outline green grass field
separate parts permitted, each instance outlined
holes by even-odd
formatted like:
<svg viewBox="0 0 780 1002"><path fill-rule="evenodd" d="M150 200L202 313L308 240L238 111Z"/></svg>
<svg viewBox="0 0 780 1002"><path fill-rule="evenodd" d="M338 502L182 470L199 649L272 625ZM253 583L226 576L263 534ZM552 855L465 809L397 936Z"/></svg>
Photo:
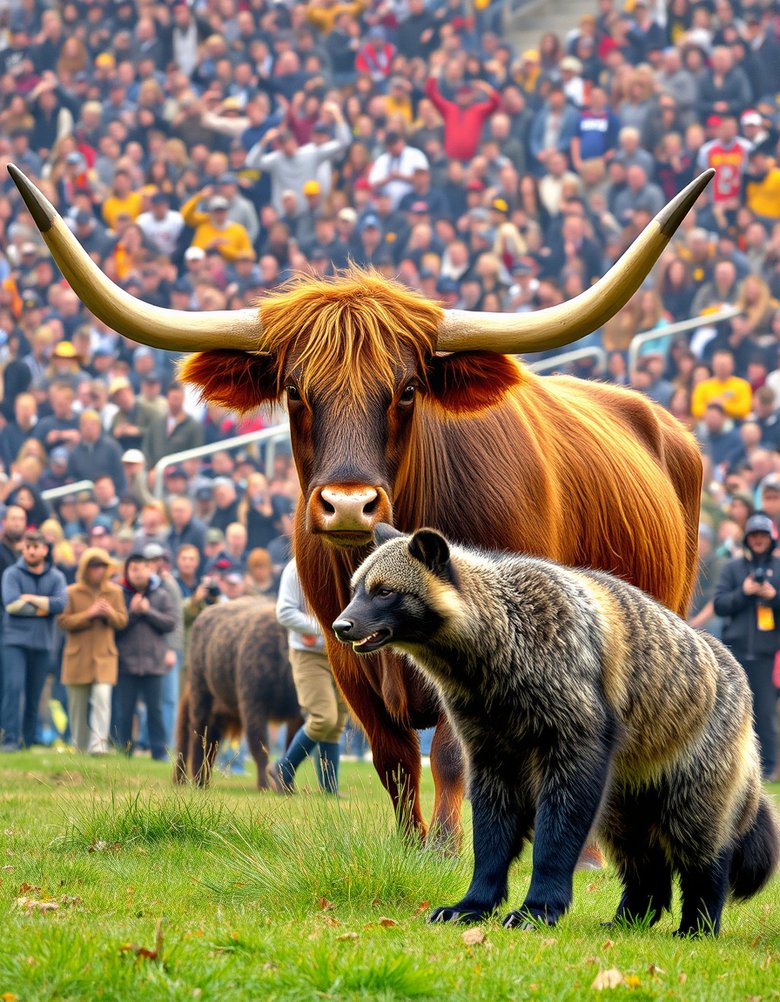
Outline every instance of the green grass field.
<svg viewBox="0 0 780 1002"><path fill-rule="evenodd" d="M429 927L424 922L429 906L457 901L470 877L471 853L454 860L406 843L395 834L389 802L370 764L347 764L342 768L346 799L336 801L305 790L314 773L303 773L304 792L291 799L256 793L251 779L218 777L209 792L171 787L168 768L148 760L90 759L48 751L0 757L0 1002L43 1000L149 1000L469 999L582 999L630 995L632 999L742 1000L780 998L780 880L748 904L727 906L719 940L681 941L672 938L677 912L649 931L603 929L618 903L619 887L611 872L577 874L574 907L556 929L533 932L505 931L496 920L482 925L482 942L467 942L464 927ZM529 878L528 857L512 873L511 904L520 904ZM432 801L430 774L426 772L426 810Z"/></svg>

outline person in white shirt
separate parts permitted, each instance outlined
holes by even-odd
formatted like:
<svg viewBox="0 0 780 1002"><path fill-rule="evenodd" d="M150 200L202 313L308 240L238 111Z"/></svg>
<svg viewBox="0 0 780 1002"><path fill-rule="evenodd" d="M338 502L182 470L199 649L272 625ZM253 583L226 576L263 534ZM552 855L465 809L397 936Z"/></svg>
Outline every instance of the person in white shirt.
<svg viewBox="0 0 780 1002"><path fill-rule="evenodd" d="M277 605L277 619L289 632L289 652L294 682L300 705L306 716L306 721L293 738L284 756L268 768L268 777L272 788L281 793L293 793L296 769L319 745L319 757L315 759L320 787L325 793L338 794L339 742L347 720L347 707L335 682L325 651L324 638L319 624L307 609L295 562L291 561L283 570L280 581Z"/></svg>
<svg viewBox="0 0 780 1002"><path fill-rule="evenodd" d="M413 190L412 177L416 169L429 170L428 159L422 151L406 144L404 135L399 131L391 129L385 133L385 144L386 152L380 155L371 167L368 178L374 192L384 192L390 196L393 210L396 210L403 197Z"/></svg>
<svg viewBox="0 0 780 1002"><path fill-rule="evenodd" d="M169 196L164 191L157 191L151 197L151 210L140 214L135 222L142 231L144 236L154 247L159 254L170 257L175 253L179 238L184 228L184 221L180 212L171 209Z"/></svg>

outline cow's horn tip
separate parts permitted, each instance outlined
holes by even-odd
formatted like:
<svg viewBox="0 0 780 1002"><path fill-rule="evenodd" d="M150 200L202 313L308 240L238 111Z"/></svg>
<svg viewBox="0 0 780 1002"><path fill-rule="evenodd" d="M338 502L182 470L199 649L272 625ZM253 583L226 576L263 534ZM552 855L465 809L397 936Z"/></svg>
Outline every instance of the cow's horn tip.
<svg viewBox="0 0 780 1002"><path fill-rule="evenodd" d="M9 163L7 167L9 174L16 185L36 225L41 232L45 232L50 229L54 220L54 210L48 201L29 180L26 176L16 165Z"/></svg>
<svg viewBox="0 0 780 1002"><path fill-rule="evenodd" d="M667 236L671 237L715 174L715 170L711 168L703 172L686 186L661 212L657 218L662 232Z"/></svg>

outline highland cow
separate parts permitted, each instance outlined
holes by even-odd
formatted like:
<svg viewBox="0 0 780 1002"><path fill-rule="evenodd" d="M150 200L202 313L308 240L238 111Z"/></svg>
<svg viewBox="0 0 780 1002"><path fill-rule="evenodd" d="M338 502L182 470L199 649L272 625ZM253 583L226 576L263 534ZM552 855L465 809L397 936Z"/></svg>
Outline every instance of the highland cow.
<svg viewBox="0 0 780 1002"><path fill-rule="evenodd" d="M633 295L714 173L711 169L692 182L653 219L603 278L572 300L530 313L493 313L447 310L374 272L351 268L329 279L302 276L263 297L258 306L226 311L174 311L137 301L100 271L46 197L11 163L7 168L62 272L89 310L124 337L168 351L197 352L183 361L181 373L210 403L243 413L286 400L293 453L301 485L293 545L304 594L319 623L330 624L348 599L350 577L367 553L374 526L390 520L406 531L430 524L468 543L545 556L566 564L596 567L621 575L680 613L686 610L695 581L702 468L697 443L678 420L637 392L567 377L541 378L509 356L557 348L601 328ZM427 832L421 809L418 729L436 726L429 756L435 792L432 821L434 840L444 844L459 839L463 775L459 745L432 687L390 650L362 660L329 636L326 647L335 680L369 738L376 771L390 794L399 819L422 835Z"/></svg>
<svg viewBox="0 0 780 1002"><path fill-rule="evenodd" d="M533 557L488 553L451 545L437 531L424 528L407 537L384 525L375 533L381 544L352 577L353 600L333 625L336 636L362 655L389 646L409 656L423 676L435 685L465 752L470 776L475 864L472 883L461 902L434 910L431 922L478 921L508 896L508 868L534 830L532 878L523 905L505 917L504 926L554 924L571 903L573 873L579 852L594 825L617 866L624 889L615 920L653 924L671 904L673 875L679 876L683 912L677 935L718 933L725 897L750 898L769 880L780 855L778 825L762 787L750 692L743 669L718 640L693 630L678 616L633 586L604 572L576 570Z"/></svg>
<svg viewBox="0 0 780 1002"><path fill-rule="evenodd" d="M288 739L295 734L302 722L288 658L288 634L276 621L275 606L264 600L245 598L206 608L194 623L191 636L189 676L180 700L177 727L177 756L174 777L180 783L186 779L188 763L191 775L200 786L208 783L219 743L224 738L244 733L257 767L257 786L267 788L266 770L268 763L268 722L286 723Z"/></svg>

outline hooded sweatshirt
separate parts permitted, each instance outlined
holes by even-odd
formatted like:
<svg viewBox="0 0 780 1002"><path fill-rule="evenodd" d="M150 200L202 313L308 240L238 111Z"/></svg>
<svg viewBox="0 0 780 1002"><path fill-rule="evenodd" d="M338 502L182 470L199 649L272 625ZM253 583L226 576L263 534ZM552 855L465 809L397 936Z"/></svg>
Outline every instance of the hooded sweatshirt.
<svg viewBox="0 0 780 1002"><path fill-rule="evenodd" d="M3 625L3 641L5 645L19 646L34 650L52 650L54 643L55 619L65 608L67 594L65 577L48 558L41 573L34 573L28 567L21 556L18 561L5 571L2 578L2 600L5 607ZM13 615L8 612L8 605L18 600L23 593L49 597L49 609L46 615Z"/></svg>

